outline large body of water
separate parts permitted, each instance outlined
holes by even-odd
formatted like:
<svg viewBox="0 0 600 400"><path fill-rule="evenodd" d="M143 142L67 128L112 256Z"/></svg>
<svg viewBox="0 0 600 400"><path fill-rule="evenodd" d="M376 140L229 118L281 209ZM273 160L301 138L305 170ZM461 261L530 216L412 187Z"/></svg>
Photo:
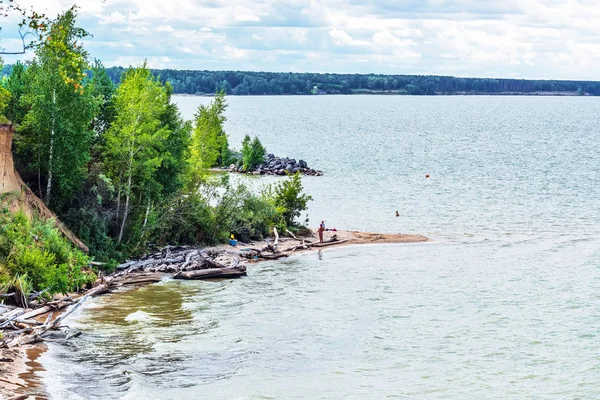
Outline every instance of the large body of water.
<svg viewBox="0 0 600 400"><path fill-rule="evenodd" d="M246 279L209 282L167 282L92 300L68 322L85 333L67 345L55 344L40 359L46 370L39 374L51 399L384 399L600 399L600 98L323 96L319 97L229 97L227 129L232 146L239 146L244 134L257 135L272 153L303 159L326 176L305 178L305 188L315 197L308 214L313 227L323 218L331 228L414 233L430 236L435 242L415 245L356 246L250 266ZM176 99L187 119L206 98L180 97ZM247 178L253 186L276 178Z"/></svg>

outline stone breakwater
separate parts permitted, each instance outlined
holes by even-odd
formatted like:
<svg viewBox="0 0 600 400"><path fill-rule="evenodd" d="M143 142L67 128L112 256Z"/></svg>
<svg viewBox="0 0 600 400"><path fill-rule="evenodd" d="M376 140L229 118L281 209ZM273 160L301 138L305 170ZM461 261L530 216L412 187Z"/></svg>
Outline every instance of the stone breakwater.
<svg viewBox="0 0 600 400"><path fill-rule="evenodd" d="M252 170L244 171L243 167L237 168L232 164L229 168L229 172L244 172L256 175L279 175L294 174L298 172L302 173L303 175L316 176L322 176L324 172L316 170L310 168L304 160L300 160L296 161L295 159L277 157L272 154L268 154L264 163L261 164Z"/></svg>

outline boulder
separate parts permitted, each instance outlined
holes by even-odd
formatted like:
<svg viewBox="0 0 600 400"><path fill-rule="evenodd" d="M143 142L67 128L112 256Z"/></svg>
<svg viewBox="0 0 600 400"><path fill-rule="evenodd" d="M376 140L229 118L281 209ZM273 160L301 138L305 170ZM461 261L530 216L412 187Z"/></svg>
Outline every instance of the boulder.
<svg viewBox="0 0 600 400"><path fill-rule="evenodd" d="M269 153L268 155L267 153L267 158L271 159L275 158L274 154Z"/></svg>
<svg viewBox="0 0 600 400"><path fill-rule="evenodd" d="M307 163L303 160L299 160L298 163L301 169L302 168L306 168L308 167Z"/></svg>
<svg viewBox="0 0 600 400"><path fill-rule="evenodd" d="M230 170L228 171L235 171L236 167L235 164L231 164L228 169Z"/></svg>

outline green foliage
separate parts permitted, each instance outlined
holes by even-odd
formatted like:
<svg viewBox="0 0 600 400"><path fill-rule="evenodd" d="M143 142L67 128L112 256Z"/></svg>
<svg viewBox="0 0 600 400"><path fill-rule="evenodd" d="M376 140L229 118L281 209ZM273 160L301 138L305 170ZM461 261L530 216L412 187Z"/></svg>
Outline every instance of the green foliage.
<svg viewBox="0 0 600 400"><path fill-rule="evenodd" d="M157 201L162 190L156 174L164 159L166 150L165 145L171 132L161 121L168 103L167 92L160 82L153 77L145 64L138 68L132 68L125 73L115 96L116 118L106 135L106 143L104 155L104 161L108 169L107 174L117 189L117 201L125 201L117 243L121 243L131 211L135 220L153 201Z"/></svg>
<svg viewBox="0 0 600 400"><path fill-rule="evenodd" d="M147 223L153 226L149 239L152 243L165 244L165 237L170 243L191 244L205 243L210 244L224 242L232 233L242 241L258 240L268 235L278 217L272 199L253 193L244 185L232 186L227 175L220 177L209 177L195 191L186 193L174 198L167 204L163 204L157 212L154 221Z"/></svg>
<svg viewBox="0 0 600 400"><path fill-rule="evenodd" d="M287 180L275 184L271 192L274 203L278 211L282 215L284 223L289 227L296 226L295 218L300 216L302 211L306 210L308 202L312 200L312 196L303 193L303 187L300 173L290 174Z"/></svg>
<svg viewBox="0 0 600 400"><path fill-rule="evenodd" d="M10 92L11 96L5 112L6 117L14 124L19 125L23 120L27 111L27 107L23 103L22 99L25 93L26 86L25 77L25 65L18 61L13 67L12 72L4 83L4 87Z"/></svg>
<svg viewBox="0 0 600 400"><path fill-rule="evenodd" d="M249 135L246 135L243 140L241 153L242 157L244 170L253 170L265 161L266 154L266 150L258 138L251 139Z"/></svg>
<svg viewBox="0 0 600 400"><path fill-rule="evenodd" d="M276 224L278 217L276 208L271 199L250 192L245 188L241 188L241 201L238 210L233 215L229 231L235 235L238 239L244 242L248 242L251 240L261 240L270 235L272 227Z"/></svg>
<svg viewBox="0 0 600 400"><path fill-rule="evenodd" d="M192 125L190 121L184 121L176 104L172 103L171 99L172 89L171 85L167 83L165 87L167 98L166 104L160 117L161 124L166 127L170 133L165 142L165 146L162 163L157 172L157 180L162 187L162 196L165 198L178 194L185 184L185 176L189 154L189 148Z"/></svg>
<svg viewBox="0 0 600 400"><path fill-rule="evenodd" d="M5 205L0 212L0 286L1 290L15 289L25 297L32 291L38 291L47 290L46 294L65 293L74 291L95 280L95 275L91 272L83 269L89 262L89 258L75 248L61 235L52 222L43 222L36 218L30 219L22 212L11 213Z"/></svg>
<svg viewBox="0 0 600 400"><path fill-rule="evenodd" d="M219 92L214 99L209 105L200 105L195 115L194 128L191 139L190 159L190 165L192 177L196 177L200 176L203 169L223 165L223 162L229 158L228 141L226 133L224 131L225 113L227 106L224 92Z"/></svg>
<svg viewBox="0 0 600 400"><path fill-rule="evenodd" d="M0 123L7 123L10 121L9 120L6 116L6 108L8 107L11 97L11 96L10 92L6 89L4 87L0 86Z"/></svg>
<svg viewBox="0 0 600 400"><path fill-rule="evenodd" d="M116 90L116 86L109 77L101 61L95 59L91 70L92 74L90 85L91 85L91 94L99 104L99 108L92 122L92 128L94 132L94 142L101 145L103 136L107 132L115 118L116 111L113 99Z"/></svg>
<svg viewBox="0 0 600 400"><path fill-rule="evenodd" d="M79 42L88 33L75 26L75 10L71 9L57 18L51 25L49 35L44 42L36 51L36 59L26 70L27 88L23 100L29 109L19 130L20 135L16 143L21 160L26 159L30 171L46 179L45 203L60 208L82 188L87 172L87 164L90 159L91 123L98 109L98 105L92 94L92 87L85 78L84 72L88 67L87 61L88 55Z"/></svg>

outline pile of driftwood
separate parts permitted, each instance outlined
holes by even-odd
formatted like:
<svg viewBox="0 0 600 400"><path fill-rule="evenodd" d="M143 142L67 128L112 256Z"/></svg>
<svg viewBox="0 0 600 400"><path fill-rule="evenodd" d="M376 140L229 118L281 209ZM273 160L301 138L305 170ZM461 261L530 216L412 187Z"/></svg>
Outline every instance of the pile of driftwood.
<svg viewBox="0 0 600 400"><path fill-rule="evenodd" d="M78 298L66 297L59 300L48 302L36 309L32 309L0 305L0 348L10 348L22 345L45 341L67 340L80 334L79 332L64 331L59 333L50 332L62 328L61 323L67 316L73 312L90 297L109 291L111 280L107 278L106 280L90 290L84 295ZM58 311L69 306L73 306L67 311L58 316ZM43 320L35 319L44 316ZM56 312L57 317L53 319Z"/></svg>
<svg viewBox="0 0 600 400"><path fill-rule="evenodd" d="M252 248L242 249L240 252L240 256L252 260L274 260L288 257L298 250L306 250L312 248L316 248L325 247L333 245L338 245L346 242L349 240L339 240L335 233L329 240L322 242L312 242L302 238L301 243L283 249L279 249L279 234L276 228L274 228L274 233L275 239L273 244L268 243L266 247L260 248ZM301 241L291 232L287 230L287 234L297 241Z"/></svg>
<svg viewBox="0 0 600 400"><path fill-rule="evenodd" d="M44 303L36 301L37 308L27 308L4 305L0 304L0 348L8 348L43 341L63 341L77 336L81 333L68 330L62 330L62 321L89 298L109 291L114 288L121 286L157 282L166 277L171 276L176 279L198 279L235 278L246 275L246 267L240 264L239 258L234 258L230 265L226 266L215 260L220 254L183 247L166 247L153 254L146 256L139 260L119 265L116 272L109 276L101 277L95 286L80 297L70 296ZM66 311L60 311L70 306L73 306Z"/></svg>
<svg viewBox="0 0 600 400"><path fill-rule="evenodd" d="M234 278L246 275L246 267L240 264L239 258L234 258L230 265L226 266L215 260L220 254L181 246L175 247L169 246L153 254L145 256L139 260L122 264L117 267L117 272L112 275L117 281L117 285L143 283L160 281L166 276L172 275L174 279L201 279Z"/></svg>
<svg viewBox="0 0 600 400"><path fill-rule="evenodd" d="M96 295L108 292L112 289L126 285L134 285L158 282L167 277L190 280L199 279L234 278L246 275L246 268L237 257L232 258L226 251L204 250L187 247L173 247L169 246L135 261L131 261L118 266L115 273L101 278L94 287L79 297L71 296L43 303L40 299L29 303L31 308L7 306L0 304L0 349L43 341L62 341L78 336L79 332L63 330L62 321L89 298ZM280 249L279 233L274 229L275 238L273 243L268 243L266 247L243 249L238 253L241 257L257 260L273 260L291 256L295 251L341 244L348 240L338 240L336 235L322 243L298 239L290 231L286 232L298 243L292 246ZM227 266L218 260L221 258L231 263ZM60 311L70 306L67 311Z"/></svg>

